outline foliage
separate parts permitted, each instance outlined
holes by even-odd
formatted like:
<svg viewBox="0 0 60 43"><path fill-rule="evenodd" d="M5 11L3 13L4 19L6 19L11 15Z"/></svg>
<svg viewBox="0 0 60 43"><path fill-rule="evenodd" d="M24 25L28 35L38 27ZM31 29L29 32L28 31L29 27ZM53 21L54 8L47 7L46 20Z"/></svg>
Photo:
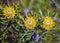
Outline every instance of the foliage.
<svg viewBox="0 0 60 43"><path fill-rule="evenodd" d="M52 2L54 1L48 0L17 0L19 1L14 0L10 2L4 3L3 4L3 0L0 1L1 2L2 2L0 5L0 43L41 43L42 40L42 43L60 43L60 33L59 35L60 31L60 17L59 19L60 15L59 16L60 12L60 10L59 7L60 9L59 5L59 3L60 5L59 0L56 1L56 3ZM42 26L43 19L47 16L51 17L54 21L55 22L55 26L50 30L45 30ZM3 12L3 8L4 10L5 6L13 6L15 10L16 13L13 19L8 19L3 15L4 13ZM24 25L25 18L27 17L26 15L30 16L29 17L33 17L36 21L36 27L32 30L26 29L26 27ZM32 36L34 32L39 35L39 36L41 40L36 41L31 39Z"/></svg>

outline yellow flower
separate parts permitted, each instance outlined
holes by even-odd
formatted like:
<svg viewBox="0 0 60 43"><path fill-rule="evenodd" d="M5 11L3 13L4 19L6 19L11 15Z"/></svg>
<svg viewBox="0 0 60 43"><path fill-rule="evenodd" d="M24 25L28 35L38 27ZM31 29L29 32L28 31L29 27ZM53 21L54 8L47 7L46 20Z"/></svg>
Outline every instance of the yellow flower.
<svg viewBox="0 0 60 43"><path fill-rule="evenodd" d="M8 7L6 6L3 11L5 18L6 16L9 20L10 19L14 18L15 14L15 11L13 7L11 6Z"/></svg>
<svg viewBox="0 0 60 43"><path fill-rule="evenodd" d="M36 26L36 22L34 18L32 17L27 17L24 22L25 27L28 29L32 29Z"/></svg>
<svg viewBox="0 0 60 43"><path fill-rule="evenodd" d="M47 29L45 30L50 30L55 24L55 23L52 18L47 16L47 17L44 18L43 23L43 28Z"/></svg>

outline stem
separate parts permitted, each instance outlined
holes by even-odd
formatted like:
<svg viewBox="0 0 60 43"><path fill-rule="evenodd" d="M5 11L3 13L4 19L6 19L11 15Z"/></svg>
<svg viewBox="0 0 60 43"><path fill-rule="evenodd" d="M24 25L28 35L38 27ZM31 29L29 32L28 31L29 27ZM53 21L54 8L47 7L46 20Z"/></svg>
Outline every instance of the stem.
<svg viewBox="0 0 60 43"><path fill-rule="evenodd" d="M9 1L7 0L8 5L9 7Z"/></svg>
<svg viewBox="0 0 60 43"><path fill-rule="evenodd" d="M21 38L22 40L24 37L28 32L27 30L25 33Z"/></svg>
<svg viewBox="0 0 60 43"><path fill-rule="evenodd" d="M48 8L47 13L48 15L46 16L49 16L50 10Z"/></svg>
<svg viewBox="0 0 60 43"><path fill-rule="evenodd" d="M58 15L58 14L57 12L54 17L55 19Z"/></svg>
<svg viewBox="0 0 60 43"><path fill-rule="evenodd" d="M52 1L59 10L60 10L60 7L55 0L52 0Z"/></svg>
<svg viewBox="0 0 60 43"><path fill-rule="evenodd" d="M55 2L56 7L60 10L60 6L56 3Z"/></svg>
<svg viewBox="0 0 60 43"><path fill-rule="evenodd" d="M40 36L39 42L42 43L43 43L43 42Z"/></svg>
<svg viewBox="0 0 60 43"><path fill-rule="evenodd" d="M32 6L33 0L30 0L29 6L28 9L30 10Z"/></svg>
<svg viewBox="0 0 60 43"><path fill-rule="evenodd" d="M24 0L20 0L21 3L23 7L26 7L24 2L22 1Z"/></svg>
<svg viewBox="0 0 60 43"><path fill-rule="evenodd" d="M40 15L43 20L44 17L41 10L39 10Z"/></svg>

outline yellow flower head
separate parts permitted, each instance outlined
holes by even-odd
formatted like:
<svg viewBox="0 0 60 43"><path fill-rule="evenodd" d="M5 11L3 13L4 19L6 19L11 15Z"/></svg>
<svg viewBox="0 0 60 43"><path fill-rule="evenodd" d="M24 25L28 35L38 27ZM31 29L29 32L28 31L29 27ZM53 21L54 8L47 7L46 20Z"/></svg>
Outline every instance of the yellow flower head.
<svg viewBox="0 0 60 43"><path fill-rule="evenodd" d="M15 14L15 11L13 7L9 6L10 7L5 7L3 11L5 18L6 16L9 20L10 19L14 18Z"/></svg>
<svg viewBox="0 0 60 43"><path fill-rule="evenodd" d="M36 22L34 18L32 17L27 17L24 22L26 28L28 29L32 29L36 26Z"/></svg>
<svg viewBox="0 0 60 43"><path fill-rule="evenodd" d="M50 30L55 24L55 23L51 17L45 17L43 21L43 28L47 29L45 30Z"/></svg>

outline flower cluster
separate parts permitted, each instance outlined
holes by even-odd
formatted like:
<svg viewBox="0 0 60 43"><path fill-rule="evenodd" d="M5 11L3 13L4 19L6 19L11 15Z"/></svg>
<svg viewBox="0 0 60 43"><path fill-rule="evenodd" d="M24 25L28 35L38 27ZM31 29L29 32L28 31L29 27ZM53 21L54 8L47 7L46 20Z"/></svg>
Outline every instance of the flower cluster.
<svg viewBox="0 0 60 43"><path fill-rule="evenodd" d="M51 17L46 16L44 19L42 25L43 23L42 27L43 25L43 28L47 29L45 30L50 30L55 24L55 23ZM3 11L5 18L6 16L9 20L10 19L14 18L15 15L15 11L13 7L9 6L10 7L5 7ZM32 17L26 17L25 21L24 22L25 27L28 29L33 29L36 25L36 20Z"/></svg>

